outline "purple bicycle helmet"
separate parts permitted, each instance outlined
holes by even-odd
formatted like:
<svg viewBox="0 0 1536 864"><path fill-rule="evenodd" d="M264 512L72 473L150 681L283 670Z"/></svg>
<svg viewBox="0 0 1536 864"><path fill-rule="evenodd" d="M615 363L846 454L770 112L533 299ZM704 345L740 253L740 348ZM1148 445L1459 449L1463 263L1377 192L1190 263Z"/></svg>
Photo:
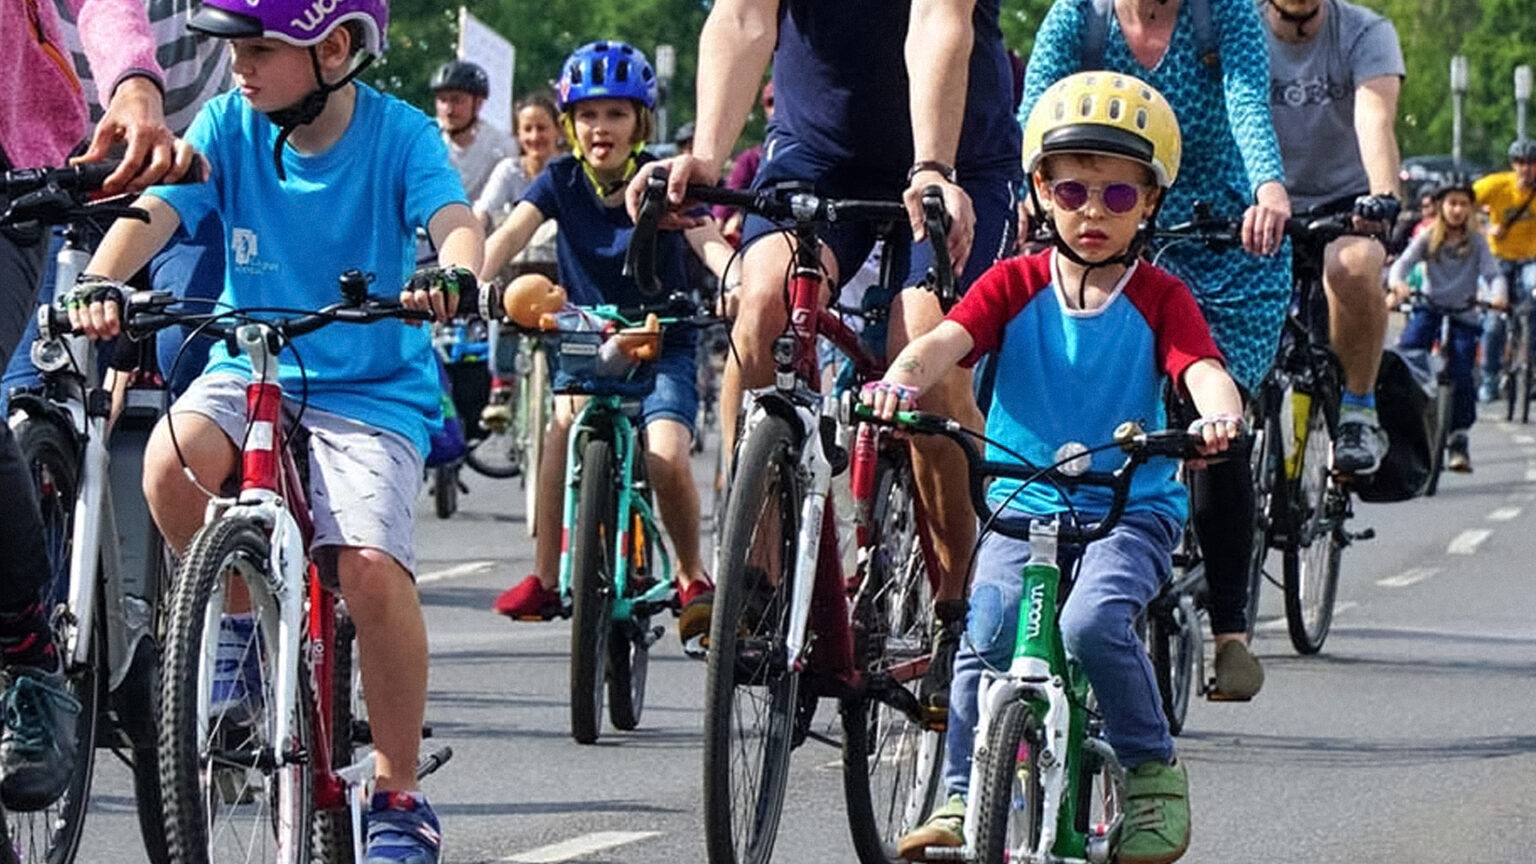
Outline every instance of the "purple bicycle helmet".
<svg viewBox="0 0 1536 864"><path fill-rule="evenodd" d="M389 13L387 0L238 0L204 0L188 22L189 30L218 38L244 38L261 37L277 39L301 47L316 45L338 25L349 20L358 20L365 32L364 51L377 57L383 53Z"/></svg>
<svg viewBox="0 0 1536 864"><path fill-rule="evenodd" d="M634 100L648 109L655 109L658 87L655 72L642 52L627 43L615 41L594 41L575 50L564 63L558 85L558 104L562 112L581 101L604 98L618 98Z"/></svg>

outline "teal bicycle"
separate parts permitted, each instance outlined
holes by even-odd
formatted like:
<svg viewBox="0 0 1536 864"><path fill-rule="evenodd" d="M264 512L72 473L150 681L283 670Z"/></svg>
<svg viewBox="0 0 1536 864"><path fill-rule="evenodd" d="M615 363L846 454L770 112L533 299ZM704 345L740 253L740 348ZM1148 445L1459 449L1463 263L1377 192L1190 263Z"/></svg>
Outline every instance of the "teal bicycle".
<svg viewBox="0 0 1536 864"><path fill-rule="evenodd" d="M986 529L1029 542L1031 554L1021 576L1024 586L1018 619L1021 624L1011 663L1006 669L984 671L978 694L980 710L965 824L966 841L964 847L928 847L921 860L1015 864L1105 864L1115 859L1124 815L1124 770L1107 742L1087 678L1077 663L1067 659L1057 621L1064 578L1056 557L1060 545L1082 546L1107 536L1123 515L1133 474L1152 457L1195 458L1198 438L1178 429L1147 433L1134 423L1121 424L1112 442L1088 453L1119 447L1127 457L1115 472L1070 473L1069 466L1087 453L1048 467L983 459L973 439L980 437L945 416L903 411L889 424L908 433L942 435L960 446L969 464L972 503ZM1112 490L1112 505L1101 521L1085 527L1062 521L1033 520L1027 527L997 519L987 491L993 479L1051 483L1059 487L1098 486ZM859 420L881 424L864 410L859 410ZM1237 458L1242 448L1234 447L1228 454Z"/></svg>
<svg viewBox="0 0 1536 864"><path fill-rule="evenodd" d="M603 333L572 330L524 331L542 340L551 375L551 391L558 395L585 397L572 426L567 452L559 581L563 617L571 618L571 735L578 743L591 744L600 736L605 693L610 723L620 731L637 728L643 710L649 651L666 629L650 622L659 613L678 608L671 557L659 527L646 468L645 430L638 424L641 401L654 385L653 363L639 363L616 375L600 373ZM582 312L623 329L638 327L648 316L655 316L662 329L713 322L687 298L673 297L658 303L626 310L610 305L581 307ZM482 287L482 314L501 316L501 287L490 285Z"/></svg>

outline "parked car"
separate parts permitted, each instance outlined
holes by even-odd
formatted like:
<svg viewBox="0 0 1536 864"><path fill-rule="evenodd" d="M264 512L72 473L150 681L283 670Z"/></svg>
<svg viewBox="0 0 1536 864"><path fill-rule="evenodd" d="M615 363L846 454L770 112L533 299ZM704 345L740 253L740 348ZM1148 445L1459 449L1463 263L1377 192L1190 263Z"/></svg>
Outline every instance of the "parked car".
<svg viewBox="0 0 1536 864"><path fill-rule="evenodd" d="M1487 165L1464 159L1458 166L1450 154L1410 156L1402 160L1400 176L1408 202L1416 202L1420 195L1457 173L1475 179L1493 170Z"/></svg>

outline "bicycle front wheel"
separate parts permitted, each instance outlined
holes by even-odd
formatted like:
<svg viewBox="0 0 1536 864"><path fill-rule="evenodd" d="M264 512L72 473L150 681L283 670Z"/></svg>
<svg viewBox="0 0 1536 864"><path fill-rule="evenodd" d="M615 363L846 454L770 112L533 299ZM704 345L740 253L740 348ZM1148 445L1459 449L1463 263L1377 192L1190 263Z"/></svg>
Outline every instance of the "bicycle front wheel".
<svg viewBox="0 0 1536 864"><path fill-rule="evenodd" d="M945 733L908 715L893 702L921 680L920 670L933 653L934 622L931 585L916 516L916 491L909 462L882 457L877 468L869 543L861 559L865 566L853 612L855 662L869 684L864 693L842 701L844 791L855 850L864 864L883 864L890 860L896 840L922 822L933 808L941 783Z"/></svg>
<svg viewBox="0 0 1536 864"><path fill-rule="evenodd" d="M799 674L788 666L786 645L793 580L812 576L793 572L801 493L791 426L784 418L765 414L740 445L726 508L718 581L712 616L705 689L704 822L709 864L766 864L771 858L785 794L799 698Z"/></svg>
<svg viewBox="0 0 1536 864"><path fill-rule="evenodd" d="M1250 467L1254 485L1254 520L1252 530L1252 544L1248 568L1246 618L1247 637L1251 641L1257 626L1259 603L1269 553L1273 521L1278 509L1276 491L1284 489L1282 442L1279 413L1274 401L1276 393L1271 387L1271 379L1267 379L1252 404L1251 427L1254 431L1250 457Z"/></svg>
<svg viewBox="0 0 1536 864"><path fill-rule="evenodd" d="M1283 555L1285 613L1291 642L1299 654L1310 655L1320 651L1330 629L1341 560L1342 534L1335 503L1336 490L1331 485L1328 468L1332 444L1323 408L1314 399L1309 415L1301 475L1295 483L1296 507L1296 530L1291 531Z"/></svg>
<svg viewBox="0 0 1536 864"><path fill-rule="evenodd" d="M435 515L440 519L448 519L456 513L458 505L458 462L434 466L432 470Z"/></svg>
<svg viewBox="0 0 1536 864"><path fill-rule="evenodd" d="M981 864L1000 864L1020 860L1038 845L1043 825L1043 804L1040 759L1044 745L1038 719L1028 705L1018 700L1005 704L1000 716L996 717L982 749L974 757L982 762L982 789L971 789L971 794L978 795L975 860Z"/></svg>
<svg viewBox="0 0 1536 864"><path fill-rule="evenodd" d="M594 437L586 442L582 450L576 518L571 544L572 614L571 637L571 732L578 744L595 743L600 733L610 636L613 625L614 547L616 532L616 476L611 443Z"/></svg>
<svg viewBox="0 0 1536 864"><path fill-rule="evenodd" d="M314 816L312 771L304 755L312 750L304 664L298 669L299 685L293 705L279 705L275 697L277 634L259 623L240 626L224 614L227 602L245 593L240 589L265 584L269 542L257 525L225 518L203 527L195 537L176 577L172 596L161 705L160 764L171 858L179 864L219 864L256 861L308 862ZM290 730L285 740L276 740L279 712L286 712ZM263 620L263 609L252 610L256 622Z"/></svg>
<svg viewBox="0 0 1536 864"><path fill-rule="evenodd" d="M329 752L332 772L350 766L355 761L357 740L354 728L359 712L355 703L358 693L355 677L354 647L356 636L355 624L339 603L335 613L334 642L331 653L331 706ZM315 811L312 856L316 864L352 864L356 859L352 829L352 811L350 807Z"/></svg>

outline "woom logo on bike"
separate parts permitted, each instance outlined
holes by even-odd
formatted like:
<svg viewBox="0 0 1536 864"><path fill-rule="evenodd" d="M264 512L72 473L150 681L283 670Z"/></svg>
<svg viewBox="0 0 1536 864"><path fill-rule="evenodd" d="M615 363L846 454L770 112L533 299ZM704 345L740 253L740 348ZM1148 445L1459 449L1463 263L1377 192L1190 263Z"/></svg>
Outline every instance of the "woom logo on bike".
<svg viewBox="0 0 1536 864"><path fill-rule="evenodd" d="M1043 620L1043 606L1045 598L1045 586L1041 583L1036 583L1030 587L1030 604L1027 619L1027 625L1026 638L1032 640L1038 638L1041 633Z"/></svg>

